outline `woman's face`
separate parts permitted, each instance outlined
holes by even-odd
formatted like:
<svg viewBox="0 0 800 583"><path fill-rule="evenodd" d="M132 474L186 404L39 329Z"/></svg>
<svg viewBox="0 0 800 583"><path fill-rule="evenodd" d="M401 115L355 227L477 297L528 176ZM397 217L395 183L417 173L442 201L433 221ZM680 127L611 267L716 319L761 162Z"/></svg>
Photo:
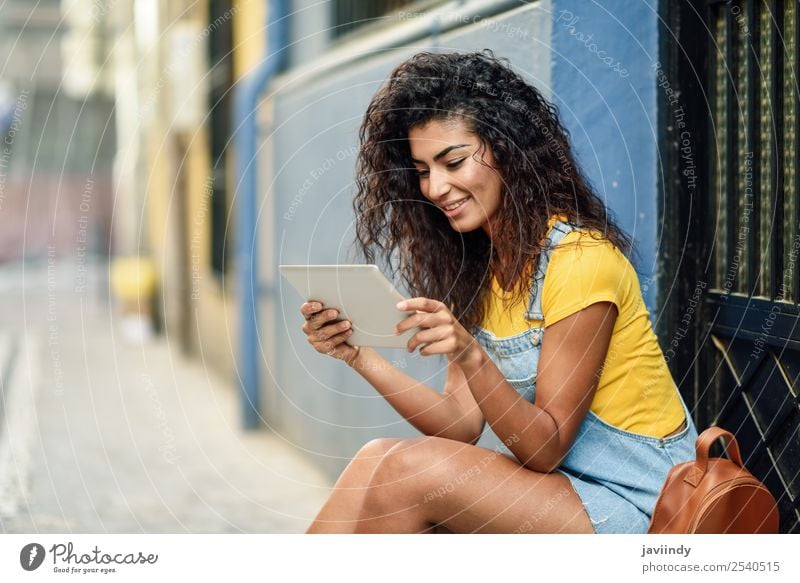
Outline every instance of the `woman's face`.
<svg viewBox="0 0 800 583"><path fill-rule="evenodd" d="M408 135L412 160L419 176L419 183L422 194L447 216L452 228L460 232L469 232L481 227L490 235L489 222L499 207L502 181L499 172L494 168L495 160L489 147L482 148L479 137L469 132L462 120L432 120L423 126L411 128ZM454 209L456 203L461 203Z"/></svg>

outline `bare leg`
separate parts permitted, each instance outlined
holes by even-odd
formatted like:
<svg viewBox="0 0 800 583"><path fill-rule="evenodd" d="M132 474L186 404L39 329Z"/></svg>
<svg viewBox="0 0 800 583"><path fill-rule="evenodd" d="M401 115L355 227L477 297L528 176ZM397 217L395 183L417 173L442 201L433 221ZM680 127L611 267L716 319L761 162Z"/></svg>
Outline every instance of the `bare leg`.
<svg viewBox="0 0 800 583"><path fill-rule="evenodd" d="M370 480L375 469L387 451L403 440L386 438L373 440L364 445L345 469L337 481L328 499L307 531L308 534L317 533L352 533L355 529L355 522L359 516L364 497L369 487Z"/></svg>
<svg viewBox="0 0 800 583"><path fill-rule="evenodd" d="M431 532L437 524L459 533L483 532L500 533L593 533L593 528L580 500L567 478L558 473L538 473L521 466L517 461L492 450L438 437L421 437L405 440L391 449L376 468L362 508L362 515L356 525L356 532L407 533Z"/></svg>

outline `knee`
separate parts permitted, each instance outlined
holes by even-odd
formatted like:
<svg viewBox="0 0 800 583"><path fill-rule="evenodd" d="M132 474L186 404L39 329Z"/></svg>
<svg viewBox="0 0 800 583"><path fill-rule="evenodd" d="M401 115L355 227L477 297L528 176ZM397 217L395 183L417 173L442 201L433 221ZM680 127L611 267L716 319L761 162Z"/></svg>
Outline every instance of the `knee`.
<svg viewBox="0 0 800 583"><path fill-rule="evenodd" d="M402 488L410 483L419 481L424 473L428 473L437 463L437 437L419 437L401 440L384 453L374 472L371 485L380 486L395 486Z"/></svg>
<svg viewBox="0 0 800 583"><path fill-rule="evenodd" d="M362 515L370 517L384 517L392 514L399 504L402 508L408 505L404 502L410 493L412 480L408 473L412 466L413 449L409 449L404 442L398 441L383 452L370 477L364 496L362 506ZM373 444L372 450L380 451L385 444Z"/></svg>
<svg viewBox="0 0 800 583"><path fill-rule="evenodd" d="M355 457L375 463L379 463L382 459L392 447L403 441L401 438L377 438L371 440L359 449Z"/></svg>
<svg viewBox="0 0 800 583"><path fill-rule="evenodd" d="M437 455L437 437L420 437L401 440L392 446L383 456L373 472L364 500L364 510L367 515L380 516L390 513L397 508L406 508L420 502L437 478L437 465L444 463Z"/></svg>

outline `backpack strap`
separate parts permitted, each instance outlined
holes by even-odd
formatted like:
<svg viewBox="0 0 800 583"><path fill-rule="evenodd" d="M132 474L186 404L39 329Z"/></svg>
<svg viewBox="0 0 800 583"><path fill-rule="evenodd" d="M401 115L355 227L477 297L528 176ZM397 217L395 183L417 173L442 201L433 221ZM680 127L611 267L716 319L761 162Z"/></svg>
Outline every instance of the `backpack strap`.
<svg viewBox="0 0 800 583"><path fill-rule="evenodd" d="M712 426L701 433L696 440L696 461L694 465L693 471L688 474L684 480L695 488L707 471L709 456L709 451L712 445L719 439L724 438L726 450L731 460L741 468L743 464L738 444L734 435L718 426Z"/></svg>

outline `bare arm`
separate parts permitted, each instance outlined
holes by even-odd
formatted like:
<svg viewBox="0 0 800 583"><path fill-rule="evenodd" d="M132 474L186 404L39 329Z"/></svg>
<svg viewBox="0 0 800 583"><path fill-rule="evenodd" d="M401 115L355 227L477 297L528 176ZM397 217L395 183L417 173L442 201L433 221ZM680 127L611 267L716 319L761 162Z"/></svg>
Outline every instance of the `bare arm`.
<svg viewBox="0 0 800 583"><path fill-rule="evenodd" d="M338 312L334 309L325 309L321 302L311 301L303 304L300 310L305 319L303 330L309 342L318 352L344 361L365 378L403 417L424 434L472 443L479 439L484 425L483 415L474 398L461 368L450 361L444 391L440 393L402 372L387 361L376 351L365 346L359 350L347 343L351 330L349 321L337 321Z"/></svg>
<svg viewBox="0 0 800 583"><path fill-rule="evenodd" d="M470 443L478 442L485 423L483 415L470 390L465 375L459 366L451 361L448 365L444 391L440 393L399 370L386 360L377 351L363 346L351 366L377 390L392 406L401 415L423 434L437 436Z"/></svg>
<svg viewBox="0 0 800 583"><path fill-rule="evenodd" d="M531 469L542 472L551 472L559 465L569 449L590 406L607 352L617 315L617 307L611 302L598 302L548 327L544 335L538 367L536 401L534 405L521 397L483 350L473 350L472 357L462 365L469 381L469 386L487 421L499 438L504 441L522 464Z"/></svg>

